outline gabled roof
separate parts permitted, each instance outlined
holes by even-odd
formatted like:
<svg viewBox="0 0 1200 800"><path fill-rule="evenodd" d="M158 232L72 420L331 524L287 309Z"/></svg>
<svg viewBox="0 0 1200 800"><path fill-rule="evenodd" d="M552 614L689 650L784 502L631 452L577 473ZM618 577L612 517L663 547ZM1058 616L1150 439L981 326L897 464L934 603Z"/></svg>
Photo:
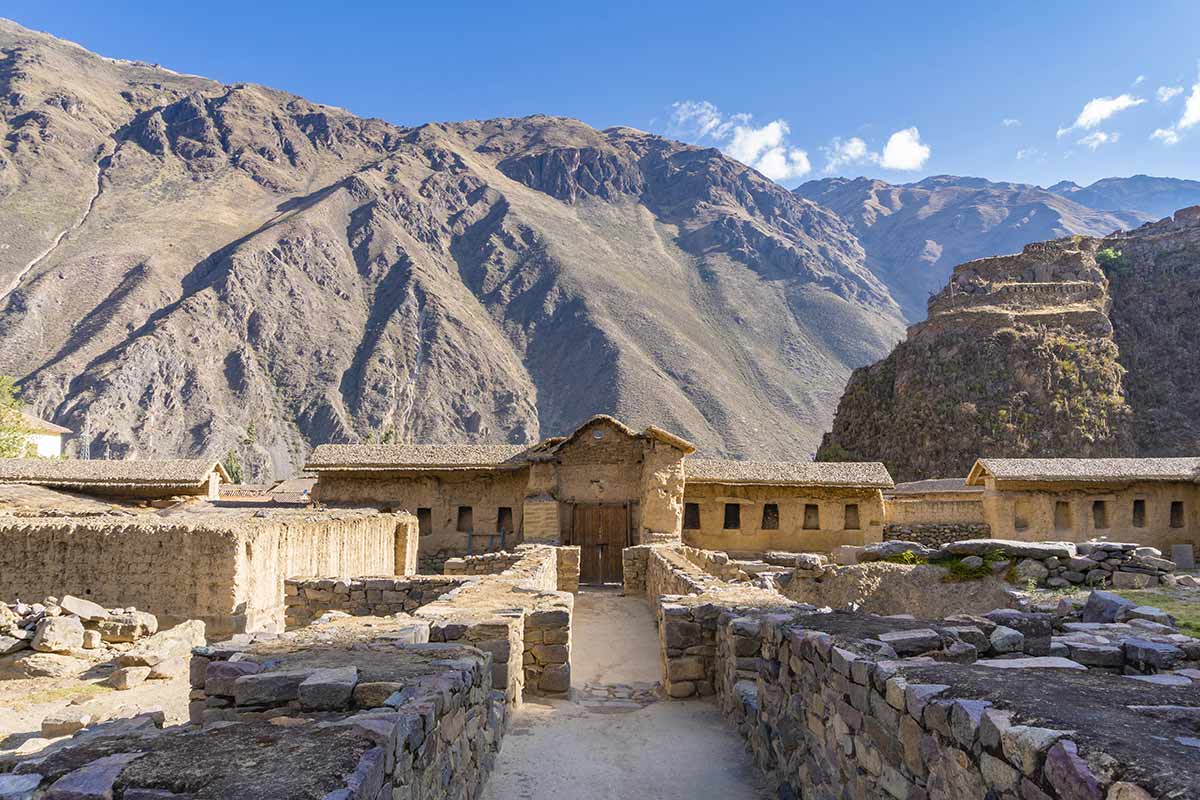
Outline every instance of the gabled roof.
<svg viewBox="0 0 1200 800"><path fill-rule="evenodd" d="M71 430L21 410L20 413L25 425L29 428L30 432L36 434L46 434L51 435L72 433Z"/></svg>
<svg viewBox="0 0 1200 800"><path fill-rule="evenodd" d="M710 484L824 486L890 489L893 485L892 478L881 462L756 462L708 459L695 459L685 462L686 482Z"/></svg>
<svg viewBox="0 0 1200 800"><path fill-rule="evenodd" d="M14 483L81 488L91 486L124 487L198 487L207 482L210 474L215 470L223 481L229 482L229 478L223 467L215 460L195 459L152 460L88 460L41 458L0 459L0 483Z"/></svg>
<svg viewBox="0 0 1200 800"><path fill-rule="evenodd" d="M648 438L663 442L688 454L695 452L696 448L691 442L654 425L647 426L640 434L614 417L604 414L597 414L588 419L567 436L549 439L534 447L531 457L546 459L579 437L587 430L597 424L606 424L632 438Z"/></svg>
<svg viewBox="0 0 1200 800"><path fill-rule="evenodd" d="M311 455L305 467L307 471L323 472L336 471L420 471L486 469L518 469L526 464L525 454L529 447L524 445L361 445L328 444L318 446Z"/></svg>
<svg viewBox="0 0 1200 800"><path fill-rule="evenodd" d="M1173 458L985 458L977 460L967 479L968 485L982 485L988 475L999 481L1062 482L1195 481L1200 478L1200 457Z"/></svg>

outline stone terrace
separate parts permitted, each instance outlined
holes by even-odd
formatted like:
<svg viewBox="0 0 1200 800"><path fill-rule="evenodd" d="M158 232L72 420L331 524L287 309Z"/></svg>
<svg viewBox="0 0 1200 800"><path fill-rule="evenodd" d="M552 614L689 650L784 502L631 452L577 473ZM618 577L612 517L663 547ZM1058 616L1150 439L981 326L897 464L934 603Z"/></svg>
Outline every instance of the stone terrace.
<svg viewBox="0 0 1200 800"><path fill-rule="evenodd" d="M121 797L127 800L280 797L319 800L395 797L448 798L476 795L492 766L506 723L504 697L490 688L491 654L466 646L422 643L429 626L404 620L343 619L260 641L251 636L197 650L192 662L193 720L207 723L202 730L148 731L96 739L18 765L15 775L0 778L14 784L23 778L46 788L45 798Z"/></svg>

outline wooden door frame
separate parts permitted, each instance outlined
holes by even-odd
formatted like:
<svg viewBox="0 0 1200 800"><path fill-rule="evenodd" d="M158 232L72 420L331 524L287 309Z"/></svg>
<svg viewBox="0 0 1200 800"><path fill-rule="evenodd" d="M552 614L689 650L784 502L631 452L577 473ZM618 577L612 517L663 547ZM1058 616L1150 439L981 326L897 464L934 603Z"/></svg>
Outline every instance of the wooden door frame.
<svg viewBox="0 0 1200 800"><path fill-rule="evenodd" d="M579 545L576 527L576 511L579 507L598 508L623 508L625 512L625 527L624 540L621 549L631 546L633 533L632 516L632 506L634 501L596 502L569 502L571 508L570 515L569 535L570 541L563 544ZM621 567L621 559L617 558L615 562L619 570ZM606 576L601 575L601 581ZM582 553L581 563L584 559Z"/></svg>

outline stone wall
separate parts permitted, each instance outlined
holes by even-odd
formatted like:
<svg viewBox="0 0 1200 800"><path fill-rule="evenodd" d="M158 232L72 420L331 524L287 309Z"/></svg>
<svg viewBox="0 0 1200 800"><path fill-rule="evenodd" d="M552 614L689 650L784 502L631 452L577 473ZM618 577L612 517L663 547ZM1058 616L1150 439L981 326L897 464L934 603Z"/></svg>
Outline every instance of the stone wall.
<svg viewBox="0 0 1200 800"><path fill-rule="evenodd" d="M201 619L213 636L258 629L282 629L284 622L284 578L293 575L394 574L398 541L414 535L415 521L411 516L354 512L308 512L274 511L265 517L226 516L194 523L160 518L95 517L87 518L11 518L0 522L0 584L13 598L73 594L110 607L132 605L157 615L166 627L190 619Z"/></svg>
<svg viewBox="0 0 1200 800"><path fill-rule="evenodd" d="M884 526L883 541L892 541L896 540L917 542L928 547L937 547L947 543L968 539L989 538L991 534L990 526L982 522L975 523L969 522L892 522Z"/></svg>
<svg viewBox="0 0 1200 800"><path fill-rule="evenodd" d="M677 549L687 559L706 572L722 580L729 581L749 581L749 575L730 559L726 552L705 550L686 546L682 546Z"/></svg>
<svg viewBox="0 0 1200 800"><path fill-rule="evenodd" d="M271 771L267 758L279 759L278 769L303 774L317 766L305 760L301 771L282 741L279 754L267 750L273 737L261 735L275 726L265 721L288 716L290 736L316 738L321 747L337 751L347 744L338 738L323 742L324 730L342 729L362 740L355 768L323 777L347 788L345 795L332 790L325 798L384 797L458 798L477 796L491 769L508 721L503 695L490 689L491 655L473 647L428 643L429 624L409 620L386 625L354 621L326 625L262 641L251 638L196 649L191 660L191 721L199 725L227 721L243 723L256 733L245 752L256 770ZM220 746L220 735L210 728L203 735L204 750L190 754L190 763L176 765L193 785L202 771L239 770L239 759ZM263 796L302 796L300 791L283 787L259 773L251 785ZM172 740L151 738L136 749L154 754ZM176 778L163 771L152 785L159 789ZM249 796L233 790L224 796Z"/></svg>
<svg viewBox="0 0 1200 800"><path fill-rule="evenodd" d="M1187 723L1137 713L1135 703L1196 703L1200 690L1190 687L1148 697L1145 688L1126 678L1072 669L1036 669L1011 660L1006 668L948 663L955 658L937 630L905 630L921 623L855 614L760 614L749 616L723 611L719 625L720 679L715 685L723 709L746 738L772 792L780 797L927 798L1079 798L1124 800L1195 795L1193 777L1200 764L1200 752L1183 746L1191 737ZM884 639L929 637L934 657L899 659Z"/></svg>
<svg viewBox="0 0 1200 800"><path fill-rule="evenodd" d="M558 546L556 550L557 563L556 567L557 589L564 592L577 593L580 585L580 564L581 552L579 546Z"/></svg>
<svg viewBox="0 0 1200 800"><path fill-rule="evenodd" d="M329 611L341 612L357 616L388 616L400 613L410 613L463 585L466 580L450 577L422 576L399 577L333 578L290 578L285 581L286 624L288 628L304 626Z"/></svg>
<svg viewBox="0 0 1200 800"><path fill-rule="evenodd" d="M507 570L517 563L522 558L521 554L515 551L501 551L490 553L456 557L446 560L443 565L444 575L485 575L498 574Z"/></svg>
<svg viewBox="0 0 1200 800"><path fill-rule="evenodd" d="M519 704L524 694L562 694L570 690L570 671L571 621L574 597L570 592L558 591L558 548L540 545L524 545L516 551L522 557L503 573L470 580L458 589L417 610L416 616L431 623L432 641L468 642L493 654L494 688L504 691L510 702Z"/></svg>

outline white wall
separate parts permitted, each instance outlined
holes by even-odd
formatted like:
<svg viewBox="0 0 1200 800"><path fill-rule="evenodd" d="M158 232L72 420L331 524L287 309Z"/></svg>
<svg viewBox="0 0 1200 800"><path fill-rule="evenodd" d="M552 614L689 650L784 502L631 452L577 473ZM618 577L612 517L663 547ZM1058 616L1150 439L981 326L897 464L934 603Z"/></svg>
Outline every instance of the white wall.
<svg viewBox="0 0 1200 800"><path fill-rule="evenodd" d="M36 455L39 457L50 458L56 458L62 456L62 438L61 434L30 434L28 437L29 441L36 446Z"/></svg>

